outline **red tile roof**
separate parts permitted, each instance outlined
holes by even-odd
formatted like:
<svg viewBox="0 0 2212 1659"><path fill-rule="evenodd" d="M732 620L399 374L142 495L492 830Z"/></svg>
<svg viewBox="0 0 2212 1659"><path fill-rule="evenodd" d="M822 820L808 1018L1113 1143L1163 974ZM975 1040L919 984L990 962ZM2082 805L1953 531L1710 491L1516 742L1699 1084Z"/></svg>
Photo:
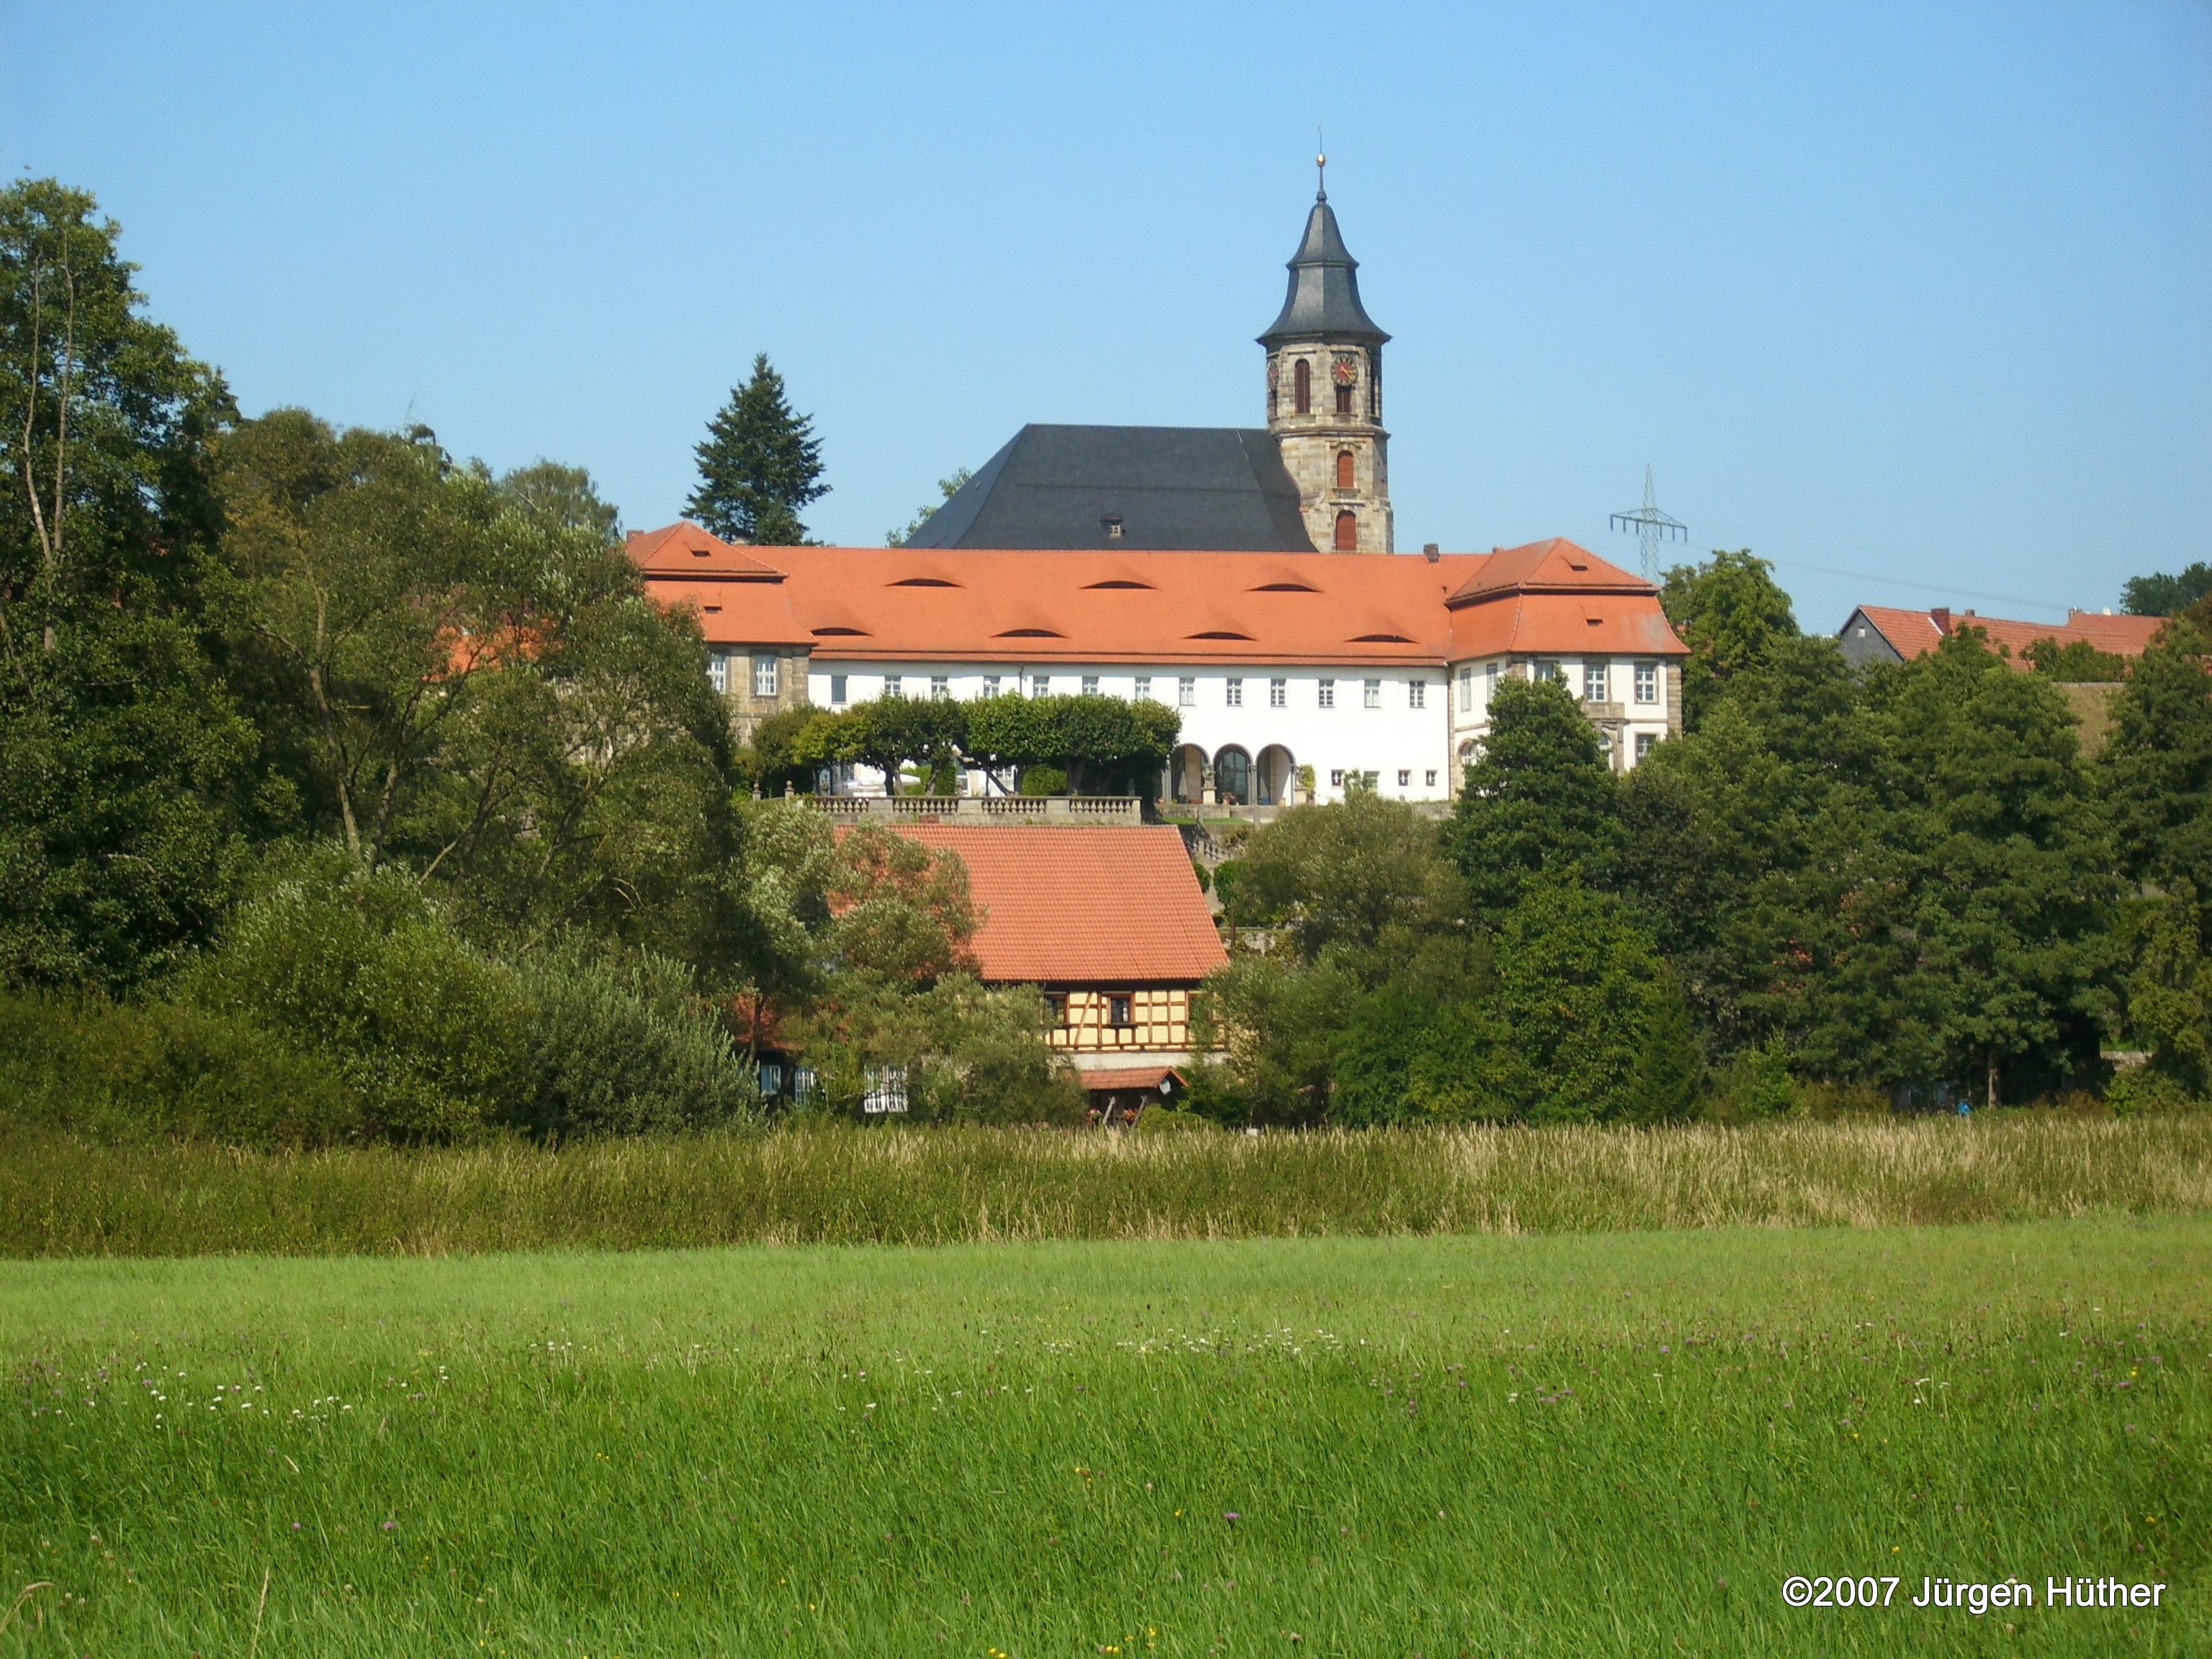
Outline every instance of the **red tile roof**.
<svg viewBox="0 0 2212 1659"><path fill-rule="evenodd" d="M967 864L972 896L987 915L972 945L985 981L1048 984L1158 986L1195 983L1227 960L1179 832L1171 826L956 825L900 824L896 832L930 848L952 850Z"/></svg>
<svg viewBox="0 0 2212 1659"><path fill-rule="evenodd" d="M629 532L625 541L629 554L648 577L665 576L720 581L780 580L783 572L687 520L653 532Z"/></svg>
<svg viewBox="0 0 2212 1659"><path fill-rule="evenodd" d="M1857 608L1900 655L1909 659L1934 649L1946 635L1977 627L1985 633L1991 647L2006 647L2016 663L2022 663L2027 648L2039 640L2052 640L2061 647L2083 641L2100 650L2123 656L2140 656L2163 623L2164 618L2071 611L2065 624L2051 624L1986 617L1942 608L1925 611L1869 605Z"/></svg>
<svg viewBox="0 0 2212 1659"><path fill-rule="evenodd" d="M1483 650L1571 653L1589 649L1682 655L1651 586L1560 538L1491 554L1413 555L785 547L697 553L712 538L695 526L634 538L651 591L668 603L696 603L708 641L726 645L811 641L819 660L1116 663L1440 664Z"/></svg>
<svg viewBox="0 0 2212 1659"><path fill-rule="evenodd" d="M1074 1054L1068 1056L1080 1077L1082 1085L1086 1091L1116 1091L1156 1089L1170 1077L1181 1078L1176 1067L1169 1066L1092 1066L1085 1063L1099 1056Z"/></svg>

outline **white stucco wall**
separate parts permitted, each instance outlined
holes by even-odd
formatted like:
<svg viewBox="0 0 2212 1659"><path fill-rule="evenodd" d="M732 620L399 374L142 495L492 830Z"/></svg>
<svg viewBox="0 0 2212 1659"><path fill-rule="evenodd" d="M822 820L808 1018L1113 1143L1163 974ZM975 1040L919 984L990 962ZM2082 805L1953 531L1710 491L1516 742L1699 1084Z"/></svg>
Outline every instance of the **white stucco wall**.
<svg viewBox="0 0 2212 1659"><path fill-rule="evenodd" d="M808 700L819 708L838 708L884 696L893 675L902 695L927 698L939 678L954 700L979 699L995 678L998 695L1035 695L1040 678L1051 695L1090 691L1132 701L1142 695L1180 708L1182 744L1200 747L1210 762L1234 744L1255 762L1272 745L1288 750L1292 765L1313 766L1318 799L1340 799L1347 776L1372 772L1378 793L1393 799L1443 801L1455 790L1462 747L1486 732L1492 665L1499 677L1529 672L1529 663L1501 658L1443 667L1389 666L1277 667L981 665L909 662L812 663L808 672ZM1638 733L1656 742L1668 732L1669 665L1656 661L1652 702L1637 702L1633 659L1603 659L1607 700L1590 708L1603 727L1621 732L1617 766L1633 766ZM1560 671L1578 697L1584 690L1584 659L1561 658ZM1456 681L1461 665L1470 671L1465 709ZM855 785L872 792L880 779L864 769ZM1323 682L1334 683L1334 707L1322 706ZM1242 703L1231 703L1231 682L1241 682ZM1377 707L1367 707L1368 683L1375 682ZM1273 704L1274 681L1281 681L1282 707ZM1419 707L1412 687L1423 687Z"/></svg>

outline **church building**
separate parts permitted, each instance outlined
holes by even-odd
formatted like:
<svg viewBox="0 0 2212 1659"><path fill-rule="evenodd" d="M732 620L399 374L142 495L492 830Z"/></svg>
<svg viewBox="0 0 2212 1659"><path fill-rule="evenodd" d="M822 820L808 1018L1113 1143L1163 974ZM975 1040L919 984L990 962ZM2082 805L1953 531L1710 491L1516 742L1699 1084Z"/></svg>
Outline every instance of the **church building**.
<svg viewBox="0 0 2212 1659"><path fill-rule="evenodd" d="M629 550L660 603L695 609L739 737L766 714L805 703L833 709L884 696L960 699L1076 693L1170 702L1181 711L1182 742L1159 787L1172 800L1260 806L1336 799L1357 787L1407 800L1448 800L1488 728L1491 700L1501 678L1556 679L1571 689L1623 772L1680 725L1682 645L1668 623L1654 585L1558 538L1485 552L1395 554L1381 376L1385 334L1366 313L1350 254L1323 189L1311 207L1279 313L1264 333L1266 426L1250 428L1026 425L900 547L736 547L689 523L631 535ZM855 775L839 787L881 793L885 780ZM971 773L970 793L1005 786Z"/></svg>

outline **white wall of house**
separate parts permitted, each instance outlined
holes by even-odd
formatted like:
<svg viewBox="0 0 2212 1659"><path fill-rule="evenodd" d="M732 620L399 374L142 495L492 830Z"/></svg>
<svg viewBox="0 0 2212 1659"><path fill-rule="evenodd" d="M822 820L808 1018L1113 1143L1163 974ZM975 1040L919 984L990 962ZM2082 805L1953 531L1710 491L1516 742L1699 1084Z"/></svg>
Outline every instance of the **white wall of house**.
<svg viewBox="0 0 2212 1659"><path fill-rule="evenodd" d="M1182 714L1182 740L1215 766L1232 746L1268 775L1310 765L1317 799L1340 800L1350 781L1369 774L1377 792L1397 800L1449 800L1470 748L1490 730L1490 699L1498 679L1549 671L1563 678L1614 744L1614 767L1625 772L1669 731L1669 710L1679 706L1679 669L1662 659L1614 657L1488 658L1441 666L1270 667L1105 665L815 662L808 665L807 700L819 708L842 708L896 691L903 696L955 698L1096 693L1133 701L1143 696L1176 706ZM882 778L861 767L853 781L865 793L882 789ZM971 793L986 787L979 773L968 780ZM1270 793L1255 775L1251 796Z"/></svg>

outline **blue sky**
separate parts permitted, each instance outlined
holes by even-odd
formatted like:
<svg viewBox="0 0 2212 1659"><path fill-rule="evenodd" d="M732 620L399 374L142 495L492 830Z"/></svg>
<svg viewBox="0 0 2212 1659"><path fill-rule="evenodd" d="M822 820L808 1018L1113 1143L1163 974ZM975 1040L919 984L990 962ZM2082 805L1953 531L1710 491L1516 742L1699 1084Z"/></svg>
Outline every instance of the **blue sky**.
<svg viewBox="0 0 2212 1659"><path fill-rule="evenodd" d="M1314 123L1328 122L1331 197L1385 329L1399 545L1478 549L1561 532L1632 564L1607 515L1638 501L1646 462L1696 550L1747 545L1777 560L1808 627L1835 629L1854 601L1958 605L2036 618L2113 604L2127 574L2212 557L2212 7L2199 0L2054 4L1262 6L144 6L0 3L0 162L89 187L122 224L155 313L223 370L248 411L297 403L343 423L429 422L453 450L508 467L544 455L589 466L635 527L678 515L702 428L758 349L770 353L823 437L834 491L809 516L823 539L876 544L958 465L978 465L1025 420L1258 425L1264 328L1311 196Z"/></svg>

